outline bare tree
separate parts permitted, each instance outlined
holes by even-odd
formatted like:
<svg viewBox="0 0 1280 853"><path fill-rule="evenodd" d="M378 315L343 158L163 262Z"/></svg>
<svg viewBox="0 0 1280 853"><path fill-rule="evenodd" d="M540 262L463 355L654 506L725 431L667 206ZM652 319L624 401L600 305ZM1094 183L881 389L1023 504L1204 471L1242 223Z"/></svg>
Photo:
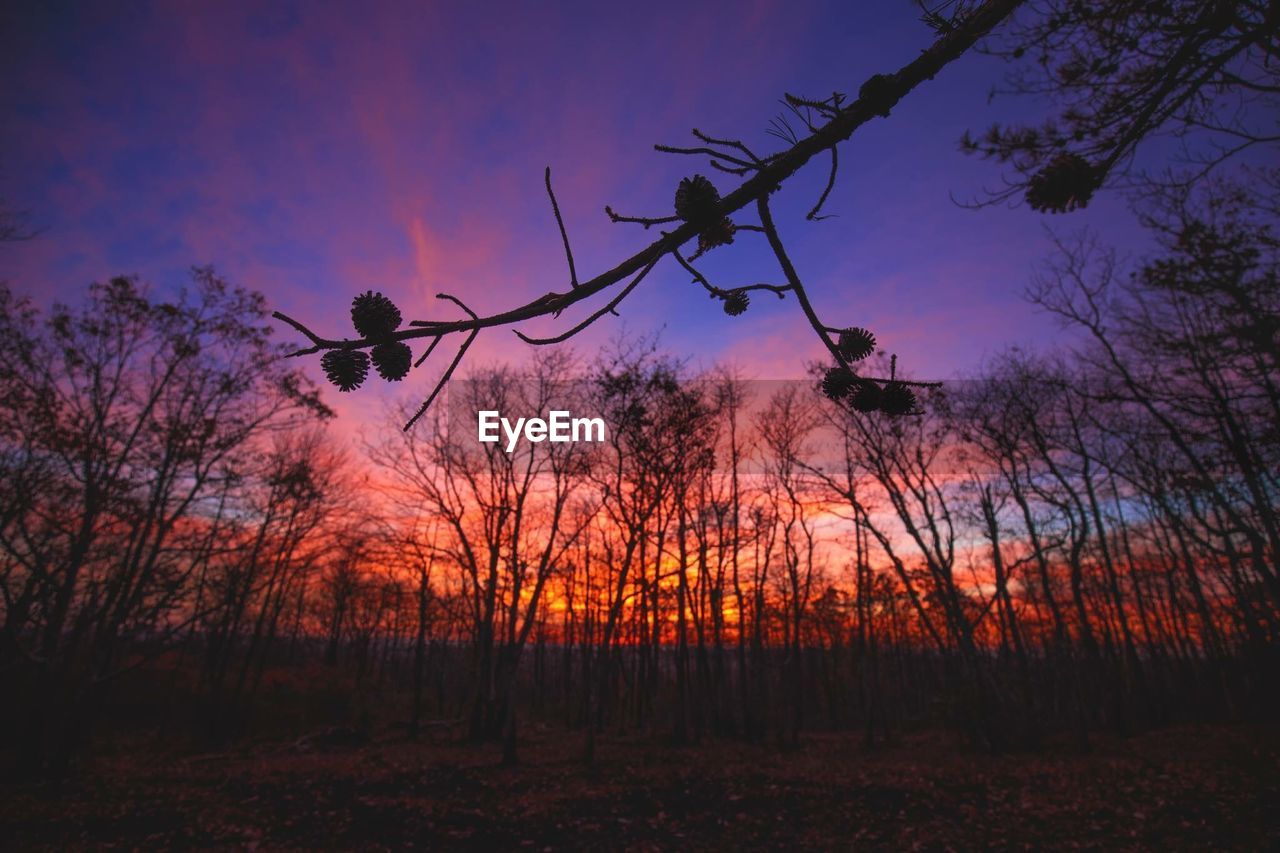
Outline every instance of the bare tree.
<svg viewBox="0 0 1280 853"><path fill-rule="evenodd" d="M994 126L977 139L966 134L962 147L1011 166L1018 176L992 198L1001 201L1025 190L1030 207L1054 213L1083 207L1103 182L1123 183L1130 178L1148 189L1152 182L1188 186L1253 147L1272 148L1280 141L1276 118L1280 88L1275 62L1280 55L1280 13L1267 0L1230 0L1215 2L1121 0L1100 5L1062 0L1025 3L987 50L1012 62L1006 92L1047 100L1056 115L1039 125ZM1164 177L1132 174L1138 148L1146 139L1169 135L1181 141L1181 169Z"/></svg>
<svg viewBox="0 0 1280 853"><path fill-rule="evenodd" d="M411 499L419 502L419 512L437 516L442 527L428 559L440 559L461 569L470 603L476 664L470 713L471 736L478 739L502 732L506 761L516 761L515 691L521 656L538 615L546 585L581 530L570 525L569 506L586 470L583 457L589 445L570 442L523 443L510 451L499 442L481 445L472 435L438 417L431 435L421 438L411 433L371 448L371 458L388 472L402 505ZM482 373L455 387L452 411L546 412L564 398L568 354L556 352L524 373L506 369Z"/></svg>
<svg viewBox="0 0 1280 853"><path fill-rule="evenodd" d="M33 762L64 763L81 728L95 687L137 663L121 660L121 651L135 638L170 639L194 614L184 614L185 593L200 562L184 559L190 550L212 544L200 527L208 499L260 438L328 411L299 375L281 368L265 327L262 296L229 285L208 269L193 271L194 288L172 302L155 300L136 282L121 277L93 287L82 311L57 304L41 326L33 309L5 291L0 300L0 386L7 401L0 430L13 480L22 489L43 486L9 507L0 542L5 554L6 652L34 670L37 687L25 745Z"/></svg>

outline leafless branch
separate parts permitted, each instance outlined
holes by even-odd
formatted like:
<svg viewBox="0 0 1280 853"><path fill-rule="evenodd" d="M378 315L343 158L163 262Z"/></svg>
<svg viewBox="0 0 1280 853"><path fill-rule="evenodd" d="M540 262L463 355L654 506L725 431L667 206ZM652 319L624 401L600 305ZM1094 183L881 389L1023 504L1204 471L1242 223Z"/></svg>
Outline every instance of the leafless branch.
<svg viewBox="0 0 1280 853"><path fill-rule="evenodd" d="M801 139L795 134L789 148L751 164L753 174L721 199L718 212L726 217L752 203L759 203L818 154L831 150L870 120L888 114L897 101L960 56L1017 8L1023 0L988 0L965 17L964 23L942 36L894 74L874 76L875 86L862 86L858 98L848 104L830 108L830 118L821 127L810 125L810 134ZM405 341L418 338L439 339L454 332L469 334L444 376L450 376L480 329L514 325L542 316L557 316L569 307L592 298L634 276L607 305L564 334L543 340L516 333L529 343L551 343L567 339L613 309L636 288L664 255L670 254L705 229L705 222L681 222L677 227L608 270L563 292L551 291L527 303L489 316L477 316L455 299L446 296L470 315L465 319L447 321L413 321L389 336L390 340ZM292 354L302 355L328 349L372 347L386 339L332 339L316 334L301 323L278 312L274 316L304 335L312 346ZM621 216L606 207L612 221L639 223L646 227L678 221L676 217L641 218ZM828 350L834 349L802 291L791 284ZM708 146L730 147L751 156L743 145L706 138ZM413 420L417 420L439 393L439 384ZM725 162L749 162L732 155ZM571 280L576 279L576 270L571 270ZM557 217L564 235L562 219Z"/></svg>
<svg viewBox="0 0 1280 853"><path fill-rule="evenodd" d="M830 218L830 216L821 216L820 212L834 187L838 169L838 149L834 147L831 150L831 166L827 183L818 201L808 213L805 218L812 221Z"/></svg>
<svg viewBox="0 0 1280 853"><path fill-rule="evenodd" d="M565 341L582 331L607 313L612 313L618 304L632 292L654 267L660 258L656 258L647 265L633 279L618 295L602 308L571 329L557 336L549 338L536 338L525 335L518 330L513 330L522 341L534 345L546 345L560 343Z"/></svg>
<svg viewBox="0 0 1280 853"><path fill-rule="evenodd" d="M694 277L694 281L706 289L712 296L722 299L726 297L733 291L744 291L767 290L777 295L779 299L785 299L785 294L791 289L789 285L778 285L761 283L726 289L712 285L705 275L698 270L677 250L673 250L672 255L682 267Z"/></svg>
<svg viewBox="0 0 1280 853"><path fill-rule="evenodd" d="M549 165L545 172L545 185L562 239L567 259L570 275L571 286L577 289L578 283L573 255L566 229L551 183L551 169Z"/></svg>

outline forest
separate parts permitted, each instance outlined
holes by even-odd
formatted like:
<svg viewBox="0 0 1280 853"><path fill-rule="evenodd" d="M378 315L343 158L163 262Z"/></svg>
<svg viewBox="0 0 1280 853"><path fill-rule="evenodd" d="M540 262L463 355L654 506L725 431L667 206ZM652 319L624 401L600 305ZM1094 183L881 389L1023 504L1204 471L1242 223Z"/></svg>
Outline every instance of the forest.
<svg viewBox="0 0 1280 853"><path fill-rule="evenodd" d="M180 302L159 301L129 278L93 286L83 303L41 315L8 290L3 295L4 386L3 651L6 680L30 704L6 704L6 737L31 767L63 766L117 724L157 728L165 740L219 745L292 720L366 739L375 726L401 726L407 738L445 723L472 740L500 742L504 762L518 761L519 721L536 720L580 732L586 761L600 732L643 732L681 744L714 737L796 744L804 731L854 730L870 745L938 724L985 750L1030 749L1060 734L1086 749L1093 732L1132 732L1177 722L1264 718L1275 701L1279 440L1277 247L1268 214L1278 197L1272 187L1227 193L1153 217L1163 252L1129 268L1099 242L1066 243L1029 295L1081 333L1070 352L1001 352L978 374L923 392L921 415L890 419L824 396L821 381L751 382L722 367L696 376L651 342L624 340L586 366L559 350L526 367L492 366L453 383L432 424L345 449L325 433L332 414L305 377L274 362L263 299L200 269ZM481 444L445 418L453 410L545 411L569 395L612 424L605 443ZM319 712L288 674L319 666L340 689Z"/></svg>
<svg viewBox="0 0 1280 853"><path fill-rule="evenodd" d="M865 329L831 329L816 321L762 196L726 195L723 210L757 200L763 231L800 303L835 359L796 365L797 380L755 379L729 361L696 369L658 334L619 332L599 351L549 346L513 362L453 362L429 399L385 407L379 429L353 437L331 406L338 392L316 382L266 295L202 265L174 292L135 276L108 277L51 306L0 283L0 765L11 798L4 820L29 844L93 845L95 825L141 846L195 843L400 846L409 836L486 849L554 842L572 818L583 846L786 843L828 847L860 825L873 845L1007 846L989 817L960 829L971 809L998 809L1001 796L1079 797L1088 769L1036 771L1049 756L1109 762L1101 773L1129 773L1115 750L1161 750L1162 774L1102 783L1161 804L1137 847L1183 833L1183 844L1266 845L1278 836L1264 804L1278 793L1273 711L1280 700L1280 177L1273 165L1144 183L1130 193L1149 251L1111 243L1105 233L1054 231L1052 254L1025 283L1027 300L1061 326L1064 342L1033 349L1001 345L999 329L981 366L936 383L911 373ZM170 812L139 818L88 816L78 843L49 828L62 801L24 786L123 773L135 793L75 795L129 809L173 782L157 766L200 788L207 768L238 763L229 797L267 798L255 776L269 760L376 763L391 781L359 771L324 795L346 807L405 789L452 804L430 832L385 809L279 836L299 818L283 801L319 796L275 783L277 829L182 828ZM810 814L812 834L753 825L769 795L734 787L792 772L755 765L788 760L825 779L824 751L867 774L852 802L882 817ZM1037 181L1056 146L1016 127L966 141L970 151L1027 172L1026 200L1072 210L1124 164L1138 136L1088 134L1111 160L1072 198ZM604 419L604 441L477 443L473 413L565 410ZM989 785L972 807L963 793L892 787L905 753ZM673 256L732 316L747 309L746 289L719 289L675 249L661 251ZM613 838L580 785L604 785L627 835ZM1202 750L1223 788L1215 806L1181 763ZM428 782L397 776L407 755L448 756ZM843 121L839 99L792 103L793 114ZM1071 812L1026 829L1025 843L1053 843ZM671 775L684 763L726 768L721 776L652 777L651 757ZM1108 847L1129 825L1111 816L1082 836ZM783 784L778 796L799 814L825 801ZM478 330L483 323L457 299L476 324L407 331L399 340ZM631 772L653 788L638 805L614 789ZM1027 43L1054 50L1062 25L1020 31ZM943 41L999 3L935 24ZM572 799L538 806L539 784L575 791ZM688 214L684 226L710 251L708 219ZM324 763L278 777L324 785ZM1087 14L1075 39L1116 36ZM884 814L899 816L908 834L876 835ZM354 352L302 329L315 351ZM755 158L761 181L790 164ZM556 206L574 289L574 252ZM531 768L555 777L486 776ZM1274 31L1263 57L1275 67Z"/></svg>

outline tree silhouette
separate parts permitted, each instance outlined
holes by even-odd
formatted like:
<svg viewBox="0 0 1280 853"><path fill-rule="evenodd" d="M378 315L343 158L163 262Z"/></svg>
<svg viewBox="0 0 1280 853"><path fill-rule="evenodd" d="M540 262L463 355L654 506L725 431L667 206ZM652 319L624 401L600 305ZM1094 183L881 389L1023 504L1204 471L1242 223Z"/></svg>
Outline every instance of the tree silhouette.
<svg viewBox="0 0 1280 853"><path fill-rule="evenodd" d="M961 148L1011 166L1016 176L988 200L1001 201L1024 193L1032 208L1060 213L1085 205L1095 190L1107 183L1191 185L1227 161L1254 148L1280 144L1274 117L1280 108L1280 78L1275 67L1280 56L1280 10L1267 0L1225 0L1214 2L1122 0L1100 4L1063 0L1024 3L1009 25L986 49L1012 62L1005 92L1048 100L1057 114L1038 125L995 125L977 138L966 133ZM1163 134L1181 141L1181 170L1163 175L1133 174L1136 153L1144 140Z"/></svg>
<svg viewBox="0 0 1280 853"><path fill-rule="evenodd" d="M302 376L279 365L279 349L270 343L262 296L227 284L209 269L196 269L191 288L172 301L156 299L134 279L118 278L94 286L81 309L58 304L43 321L30 303L0 286L0 393L6 401L0 421L4 481L11 485L0 521L4 623L0 635L0 660L29 680L31 701L19 726L31 765L64 765L83 737L94 701L109 682L138 665L125 654L139 636L174 637L205 613L188 611L187 592L208 564L184 556L214 547L227 519L220 509L251 466L255 444L267 436L331 414ZM220 508L206 517L209 502Z"/></svg>

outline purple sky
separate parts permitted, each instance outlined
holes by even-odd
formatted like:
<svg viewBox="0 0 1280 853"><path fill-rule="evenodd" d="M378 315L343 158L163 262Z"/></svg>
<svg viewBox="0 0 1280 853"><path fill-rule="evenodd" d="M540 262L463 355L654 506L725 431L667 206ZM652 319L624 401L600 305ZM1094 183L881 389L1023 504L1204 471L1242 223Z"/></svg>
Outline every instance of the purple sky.
<svg viewBox="0 0 1280 853"><path fill-rule="evenodd" d="M0 195L45 230L37 240L0 247L0 276L39 300L75 299L89 281L134 273L164 289L181 283L190 264L209 264L325 334L350 335L346 314L351 296L370 287L392 296L411 319L442 316L435 292L451 291L485 314L566 284L562 249L542 186L543 168L550 164L583 279L613 265L655 236L605 219L604 204L635 215L666 215L679 177L704 171L727 193L737 182L697 161L652 152L652 143L685 144L691 126L771 150L778 143L765 133L784 91L819 97L836 90L854 94L867 75L899 68L933 39L911 2L877 3L196 3L6 4L0 18L4 76ZM817 162L786 186L775 202L778 223L824 320L870 327L913 375L947 378L1007 344L1051 340L1057 327L1021 299L1030 274L1049 249L1046 223L1065 231L1089 225L1122 243L1135 240L1135 226L1121 199L1105 193L1087 211L1056 218L1002 208L965 210L950 202L999 184L999 168L957 152L959 134L1040 108L1030 101L986 98L1004 69L1000 61L973 54L950 66L841 148L842 174L823 223L802 220L826 178ZM794 303L757 294L747 315L730 319L671 262L665 262L645 286L576 345L587 355L619 329L662 333L666 346L700 364L728 358L759 378L797 377L821 352ZM709 257L706 269L720 285L782 280L759 235L746 234ZM470 364L524 357L529 351L508 330L481 335ZM413 374L399 389L415 399L431 385L431 372ZM568 316L529 327L547 333L575 321Z"/></svg>

